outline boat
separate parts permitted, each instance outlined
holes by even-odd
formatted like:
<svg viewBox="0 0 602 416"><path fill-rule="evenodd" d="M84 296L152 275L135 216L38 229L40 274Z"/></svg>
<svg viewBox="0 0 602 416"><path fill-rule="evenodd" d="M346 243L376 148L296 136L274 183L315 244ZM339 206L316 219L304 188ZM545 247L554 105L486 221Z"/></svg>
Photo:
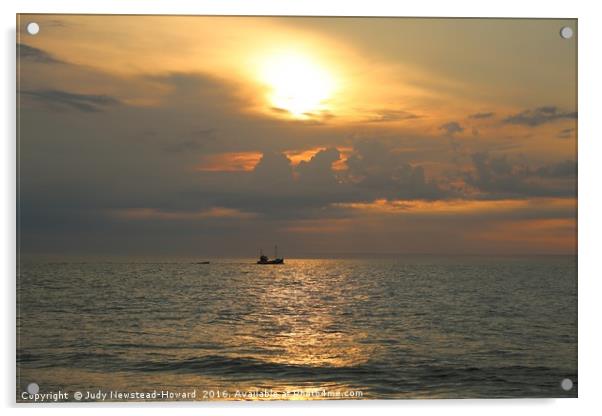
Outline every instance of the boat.
<svg viewBox="0 0 602 416"><path fill-rule="evenodd" d="M257 260L257 264L267 265L270 264L284 264L284 258L280 257L278 257L278 250L276 245L275 247L275 254L274 259L270 260L268 256L264 255L262 250L260 248L260 256L258 262Z"/></svg>

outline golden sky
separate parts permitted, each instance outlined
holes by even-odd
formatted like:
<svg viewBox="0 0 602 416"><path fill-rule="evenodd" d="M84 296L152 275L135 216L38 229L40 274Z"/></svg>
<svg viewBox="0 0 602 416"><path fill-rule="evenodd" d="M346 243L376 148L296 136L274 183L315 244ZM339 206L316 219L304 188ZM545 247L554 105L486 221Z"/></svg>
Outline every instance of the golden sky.
<svg viewBox="0 0 602 416"><path fill-rule="evenodd" d="M121 229L133 236L120 249L161 252L161 245L148 242L167 234L181 253L201 250L213 255L226 248L240 255L277 240L299 255L319 251L345 252L538 253L574 253L576 241L576 39L564 40L558 34L563 25L577 29L575 20L541 19L465 19L26 15L20 15L18 31L21 189L26 250L36 253L83 251L87 253L110 252ZM29 21L40 23L40 34L31 37L24 30ZM81 235L95 236L97 243L81 246ZM265 230L262 241L255 241L258 229Z"/></svg>

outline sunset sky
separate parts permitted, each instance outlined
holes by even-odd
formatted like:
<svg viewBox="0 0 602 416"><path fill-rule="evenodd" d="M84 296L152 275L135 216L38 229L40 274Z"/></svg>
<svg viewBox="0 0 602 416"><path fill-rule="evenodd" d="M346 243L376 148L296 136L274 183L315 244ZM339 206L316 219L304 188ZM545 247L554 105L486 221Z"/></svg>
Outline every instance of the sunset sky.
<svg viewBox="0 0 602 416"><path fill-rule="evenodd" d="M348 253L533 254L576 254L577 162L576 39L562 40L558 31L565 25L577 31L576 20L450 19L21 15L18 27L19 197L21 249L23 254L78 255L255 256L259 247L269 248L277 242L287 257ZM24 29L30 20L40 23L40 34L31 37Z"/></svg>

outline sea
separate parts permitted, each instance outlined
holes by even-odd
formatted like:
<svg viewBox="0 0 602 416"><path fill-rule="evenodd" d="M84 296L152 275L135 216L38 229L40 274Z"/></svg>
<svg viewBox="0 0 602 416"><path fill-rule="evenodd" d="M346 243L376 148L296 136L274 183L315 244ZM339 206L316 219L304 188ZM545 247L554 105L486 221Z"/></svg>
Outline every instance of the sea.
<svg viewBox="0 0 602 416"><path fill-rule="evenodd" d="M254 259L209 259L211 264L199 264L195 261L58 261L20 260L17 281L17 401L74 401L269 400L479 398L528 398L577 397L577 260L575 256L489 257L423 255L350 259L286 259L284 265L256 265Z"/></svg>

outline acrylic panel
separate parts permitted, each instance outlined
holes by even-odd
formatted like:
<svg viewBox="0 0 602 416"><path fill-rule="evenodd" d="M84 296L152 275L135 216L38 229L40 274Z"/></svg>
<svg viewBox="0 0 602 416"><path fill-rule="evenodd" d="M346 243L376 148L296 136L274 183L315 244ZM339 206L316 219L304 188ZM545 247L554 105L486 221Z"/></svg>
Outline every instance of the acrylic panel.
<svg viewBox="0 0 602 416"><path fill-rule="evenodd" d="M338 400L460 398L577 397L577 19L511 19L80 15L24 15L17 16L18 235L16 397L17 402L89 401Z"/></svg>

